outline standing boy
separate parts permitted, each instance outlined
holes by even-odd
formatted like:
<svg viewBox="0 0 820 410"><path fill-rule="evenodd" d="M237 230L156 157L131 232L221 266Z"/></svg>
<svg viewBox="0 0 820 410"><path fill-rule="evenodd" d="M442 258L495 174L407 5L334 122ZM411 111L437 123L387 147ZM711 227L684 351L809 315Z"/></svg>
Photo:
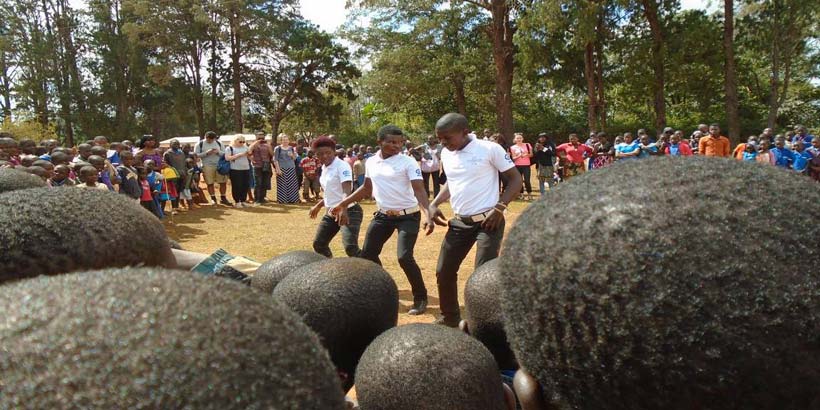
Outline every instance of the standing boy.
<svg viewBox="0 0 820 410"><path fill-rule="evenodd" d="M460 114L450 113L442 117L436 124L436 133L444 148L442 152L442 165L448 181L439 194L429 206L426 226L428 234L432 233L435 224L449 227L442 244L436 271L442 316L436 323L457 327L461 319L460 315L457 288L457 274L461 264L473 245L477 243L476 268L498 256L504 230L504 212L508 205L522 189L522 179L510 157L499 144L468 137L469 127L466 117ZM438 206L449 199L455 216L448 223ZM504 189L499 198L499 172L504 182Z"/></svg>

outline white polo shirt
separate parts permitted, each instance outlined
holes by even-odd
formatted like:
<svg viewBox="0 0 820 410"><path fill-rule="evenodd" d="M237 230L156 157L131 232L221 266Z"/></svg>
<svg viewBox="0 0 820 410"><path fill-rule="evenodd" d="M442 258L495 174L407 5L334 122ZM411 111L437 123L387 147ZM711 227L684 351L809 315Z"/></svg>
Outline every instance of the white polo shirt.
<svg viewBox="0 0 820 410"><path fill-rule="evenodd" d="M446 148L442 152L442 165L446 175L452 209L457 214L467 216L478 214L490 210L499 202L499 172L504 172L514 167L514 163L502 147L496 143L477 139L473 139L462 150L452 151Z"/></svg>
<svg viewBox="0 0 820 410"><path fill-rule="evenodd" d="M401 210L416 207L418 204L410 180L422 180L422 174L417 162L412 157L402 154L393 155L387 159L383 159L380 150L366 161L365 177L371 180L373 188L373 195L377 203L378 208L384 210Z"/></svg>
<svg viewBox="0 0 820 410"><path fill-rule="evenodd" d="M325 194L324 201L325 206L330 209L338 205L346 197L342 187L342 182L352 182L352 171L348 163L335 157L330 166L322 165L322 172L319 180Z"/></svg>

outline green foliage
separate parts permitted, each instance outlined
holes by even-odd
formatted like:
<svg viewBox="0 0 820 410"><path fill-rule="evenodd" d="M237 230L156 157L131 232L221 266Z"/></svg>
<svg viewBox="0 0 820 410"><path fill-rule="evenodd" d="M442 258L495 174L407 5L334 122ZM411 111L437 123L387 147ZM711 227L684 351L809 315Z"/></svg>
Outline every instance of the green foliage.
<svg viewBox="0 0 820 410"><path fill-rule="evenodd" d="M59 139L56 130L56 125L52 123L45 125L33 120L23 120L21 121L11 121L3 122L0 128L0 132L8 132L15 136L16 139L30 139L37 142L50 139Z"/></svg>

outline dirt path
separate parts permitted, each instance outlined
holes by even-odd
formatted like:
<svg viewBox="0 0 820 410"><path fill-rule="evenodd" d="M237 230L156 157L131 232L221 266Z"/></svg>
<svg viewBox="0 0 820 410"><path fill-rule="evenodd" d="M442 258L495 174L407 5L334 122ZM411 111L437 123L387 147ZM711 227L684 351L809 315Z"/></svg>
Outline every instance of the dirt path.
<svg viewBox="0 0 820 410"><path fill-rule="evenodd" d="M224 206L207 206L173 216L174 220L165 224L169 236L181 243L185 249L208 254L221 247L232 254L243 255L262 262L282 253L293 250L312 250L312 240L319 220L311 220L308 215L311 204L282 205L269 203L255 208L238 209ZM410 316L406 314L413 302L408 281L397 263L395 234L386 244L381 258L385 268L395 280L400 292L399 324L418 322L432 322L439 312L435 270L440 247L446 228L438 227L432 235L420 237L415 247L415 257L421 268L424 280L428 289L430 305L426 314L418 316ZM475 252L473 248L459 271L459 293L463 310L463 291L465 282L473 270ZM510 229L517 217L530 202L515 201L508 209L506 229ZM365 216L359 240L361 247L366 229L376 208L373 200L362 204ZM344 256L340 235L330 244L334 256ZM446 216L452 215L449 205L441 207Z"/></svg>

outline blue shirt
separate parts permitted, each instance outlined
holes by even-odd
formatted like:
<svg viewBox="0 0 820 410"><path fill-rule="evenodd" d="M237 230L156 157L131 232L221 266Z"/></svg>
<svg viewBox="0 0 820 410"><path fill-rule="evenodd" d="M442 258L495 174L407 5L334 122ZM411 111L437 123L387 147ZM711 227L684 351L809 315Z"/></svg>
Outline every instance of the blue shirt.
<svg viewBox="0 0 820 410"><path fill-rule="evenodd" d="M791 141L792 143L793 144L797 142L802 140L804 144L804 149L807 147L811 146L811 142L815 137L812 135L807 134L803 137L802 138L798 135L793 136Z"/></svg>
<svg viewBox="0 0 820 410"><path fill-rule="evenodd" d="M752 153L745 151L743 153L743 161L756 161L757 151L751 152Z"/></svg>
<svg viewBox="0 0 820 410"><path fill-rule="evenodd" d="M792 168L796 172L801 173L805 172L808 168L808 164L813 158L811 154L806 149L802 152L794 152L794 159Z"/></svg>
<svg viewBox="0 0 820 410"><path fill-rule="evenodd" d="M794 161L794 152L787 148L781 148L775 147L770 150L775 156L775 165L780 167L789 168L789 164Z"/></svg>
<svg viewBox="0 0 820 410"><path fill-rule="evenodd" d="M652 144L653 145L640 145L641 151L637 158L639 158L644 159L642 158L647 158L650 156L650 152L654 153L658 153L658 149L656 145Z"/></svg>
<svg viewBox="0 0 820 410"><path fill-rule="evenodd" d="M624 143L620 143L615 146L616 153L627 154L634 153L635 151L640 149L640 144L634 140L631 144ZM637 156L630 157L624 157L618 158L622 160L629 159L637 159Z"/></svg>

